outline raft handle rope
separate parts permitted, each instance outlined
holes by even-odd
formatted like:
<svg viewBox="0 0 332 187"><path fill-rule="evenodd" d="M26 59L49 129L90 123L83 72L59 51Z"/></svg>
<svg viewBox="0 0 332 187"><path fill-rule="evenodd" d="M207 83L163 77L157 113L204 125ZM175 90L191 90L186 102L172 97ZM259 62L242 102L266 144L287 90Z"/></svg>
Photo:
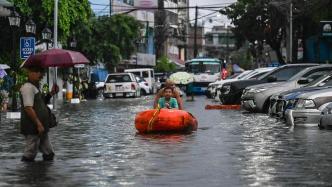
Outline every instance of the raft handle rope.
<svg viewBox="0 0 332 187"><path fill-rule="evenodd" d="M149 122L147 130L149 133L152 129L153 124L157 115L157 113L159 113L161 109L160 105L158 104L157 108L155 109L157 109L154 113L152 117Z"/></svg>

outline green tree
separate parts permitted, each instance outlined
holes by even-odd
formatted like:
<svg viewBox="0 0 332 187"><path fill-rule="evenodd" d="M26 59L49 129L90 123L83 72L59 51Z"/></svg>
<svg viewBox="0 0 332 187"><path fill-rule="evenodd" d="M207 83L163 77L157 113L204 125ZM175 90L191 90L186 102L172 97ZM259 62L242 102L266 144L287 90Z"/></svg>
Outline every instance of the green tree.
<svg viewBox="0 0 332 187"><path fill-rule="evenodd" d="M237 2L221 10L220 12L228 16L231 20L235 27L233 31L237 40L237 46L241 47L247 39L252 44L257 40L258 45L255 50L251 50L253 57L257 58L257 56L261 55L262 45L265 41L276 52L278 59L281 64L285 63L282 57L281 50L281 44L287 37L286 30L289 26L289 14L290 2L294 3L293 4L293 59L296 59L297 51L297 41L301 38L304 42L308 37L319 34L319 21L332 19L332 12L329 7L332 7L332 0L323 0L311 1L295 0L289 1L277 0L238 0Z"/></svg>
<svg viewBox="0 0 332 187"><path fill-rule="evenodd" d="M36 24L36 31L35 36L37 40L41 39L41 32L45 26L52 28L54 19L53 15L54 11L54 0L8 0L15 5L17 11L21 17L21 21L20 28L15 30L17 31L13 34L17 35L15 42L17 47L19 42L19 37L17 36L22 36L26 35L25 30L25 24L30 17ZM88 0L59 0L58 29L58 37L60 42L64 44L67 39L72 33L73 28L74 24L81 23L81 25L88 24L89 20L92 15L92 11ZM12 35L14 31L10 28L9 23L7 18L0 18L0 63L9 63L12 49L13 37ZM18 56L18 46L16 49L16 53Z"/></svg>
<svg viewBox="0 0 332 187"><path fill-rule="evenodd" d="M90 4L88 0L60 0L58 7L58 31L59 39L62 43L66 43L66 39L72 34L72 29L75 23L79 22L88 23L90 18L92 15L92 10ZM37 25L37 30L36 34L37 38L41 36L41 32L43 28L47 25L49 27L53 27L54 19L54 0L11 0L17 8L17 10L23 18L23 24L31 17Z"/></svg>
<svg viewBox="0 0 332 187"><path fill-rule="evenodd" d="M107 16L95 17L91 18L90 25L77 25L77 31L78 47L94 64L99 62L104 63L111 72L115 66L119 63L121 59L130 59L131 55L135 52L135 42L140 36L140 29L142 26L139 21L134 18L130 16L124 15L117 15L110 17Z"/></svg>
<svg viewBox="0 0 332 187"><path fill-rule="evenodd" d="M169 60L166 56L162 56L158 61L157 59L157 63L155 69L158 72L172 72L176 70L176 65L175 65L169 61Z"/></svg>
<svg viewBox="0 0 332 187"><path fill-rule="evenodd" d="M284 18L276 8L271 5L271 0L237 0L239 1L221 10L221 13L227 15L234 25L233 31L237 40L237 47L240 48L244 43L247 39L251 44L257 43L256 50L252 50L252 55L256 58L262 55L262 51L264 42L270 45L272 49L277 53L278 59L281 64L285 63L283 60L281 53L281 43L283 38L285 34L285 25L286 21Z"/></svg>

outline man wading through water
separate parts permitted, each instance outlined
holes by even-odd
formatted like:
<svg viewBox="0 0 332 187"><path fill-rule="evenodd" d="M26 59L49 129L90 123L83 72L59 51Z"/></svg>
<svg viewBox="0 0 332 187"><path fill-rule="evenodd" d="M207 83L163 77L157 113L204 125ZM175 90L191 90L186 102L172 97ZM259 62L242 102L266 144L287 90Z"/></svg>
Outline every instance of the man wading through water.
<svg viewBox="0 0 332 187"><path fill-rule="evenodd" d="M35 158L39 149L42 152L44 161L53 160L54 156L54 151L50 142L48 134L51 115L49 110L46 105L52 96L59 91L57 85L53 85L51 93L47 94L44 98L39 88L40 81L43 77L44 73L44 69L37 67L28 67L28 82L22 85L20 89L22 105L20 127L21 125L21 132L25 137L25 146L22 161L28 162L32 162Z"/></svg>

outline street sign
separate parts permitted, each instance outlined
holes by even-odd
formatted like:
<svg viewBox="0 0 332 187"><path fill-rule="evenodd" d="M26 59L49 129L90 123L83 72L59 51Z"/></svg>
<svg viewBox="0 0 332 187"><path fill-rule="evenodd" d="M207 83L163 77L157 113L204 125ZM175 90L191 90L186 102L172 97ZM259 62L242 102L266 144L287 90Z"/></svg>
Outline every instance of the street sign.
<svg viewBox="0 0 332 187"><path fill-rule="evenodd" d="M35 53L35 38L33 37L21 37L20 40L20 55L21 59L27 59L30 55Z"/></svg>
<svg viewBox="0 0 332 187"><path fill-rule="evenodd" d="M320 21L321 33L322 36L325 37L323 36L328 37L332 37L332 21Z"/></svg>

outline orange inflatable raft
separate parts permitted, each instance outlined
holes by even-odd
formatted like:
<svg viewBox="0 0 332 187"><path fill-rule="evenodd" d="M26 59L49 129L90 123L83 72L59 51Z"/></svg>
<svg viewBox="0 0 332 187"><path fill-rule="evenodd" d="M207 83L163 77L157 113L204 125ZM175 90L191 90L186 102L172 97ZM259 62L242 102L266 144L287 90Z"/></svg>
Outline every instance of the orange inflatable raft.
<svg viewBox="0 0 332 187"><path fill-rule="evenodd" d="M193 131L197 130L197 121L195 117L191 114L187 112L182 110L170 109L151 109L153 110L148 110L141 112L136 115L135 122L135 126L139 133L176 133L189 133Z"/></svg>

